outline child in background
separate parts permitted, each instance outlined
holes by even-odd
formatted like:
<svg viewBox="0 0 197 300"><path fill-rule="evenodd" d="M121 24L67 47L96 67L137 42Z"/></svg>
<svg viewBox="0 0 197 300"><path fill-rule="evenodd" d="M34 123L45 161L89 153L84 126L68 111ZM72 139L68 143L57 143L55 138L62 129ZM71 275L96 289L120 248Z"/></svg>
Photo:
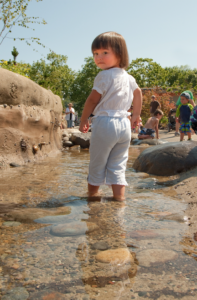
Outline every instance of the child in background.
<svg viewBox="0 0 197 300"><path fill-rule="evenodd" d="M154 112L154 116L149 118L145 125L140 132L138 136L138 139L154 139L154 134L156 131L156 138L159 139L159 133L158 129L159 121L163 116L163 112L159 109L158 109Z"/></svg>
<svg viewBox="0 0 197 300"><path fill-rule="evenodd" d="M176 112L176 116L177 118L180 117L180 141L183 141L185 133L188 135L188 140L191 140L191 130L190 117L192 110L193 112L193 107L189 102L190 97L189 93L184 92L180 95L181 103L178 107Z"/></svg>
<svg viewBox="0 0 197 300"><path fill-rule="evenodd" d="M115 199L120 201L124 200L125 186L127 184L125 177L126 164L128 159L128 150L131 138L131 130L128 111L133 101L133 114L131 120L131 126L138 123L141 111L142 101L142 96L141 91L134 78L125 71L129 63L127 47L124 39L120 34L113 32L106 32L96 37L92 44L92 51L96 65L103 70L95 77L93 89L86 101L81 118L80 132L88 132L89 126L88 118L92 112L95 116L92 120L92 131L90 143L90 159L88 181L88 190L90 196L97 195L100 185L104 184L112 186L113 195Z"/></svg>

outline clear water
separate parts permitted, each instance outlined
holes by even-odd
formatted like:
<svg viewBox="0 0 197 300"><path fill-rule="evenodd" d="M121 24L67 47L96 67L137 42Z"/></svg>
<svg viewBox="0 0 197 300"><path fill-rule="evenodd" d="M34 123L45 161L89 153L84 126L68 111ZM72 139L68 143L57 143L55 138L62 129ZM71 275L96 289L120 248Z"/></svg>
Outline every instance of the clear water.
<svg viewBox="0 0 197 300"><path fill-rule="evenodd" d="M111 190L107 187L102 187L102 196L97 198L88 198L86 192L89 157L88 151L75 149L64 153L55 158L49 158L42 163L1 171L0 194L0 285L2 300L13 299L11 294L16 294L17 288L22 287L21 294L18 299L61 299L181 299L194 299L197 294L196 276L197 272L197 246L190 236L189 231L189 221L185 213L187 206L184 202L178 199L170 186L174 178L160 178L134 172L132 168L133 161L142 151L143 147L131 147L126 177L129 184L126 191L126 200L123 204L111 200ZM98 253L105 252L100 247L104 245L108 250L117 249L127 249L132 253L133 261L128 261L122 256L121 261L113 261L109 263L100 262L97 258Z"/></svg>

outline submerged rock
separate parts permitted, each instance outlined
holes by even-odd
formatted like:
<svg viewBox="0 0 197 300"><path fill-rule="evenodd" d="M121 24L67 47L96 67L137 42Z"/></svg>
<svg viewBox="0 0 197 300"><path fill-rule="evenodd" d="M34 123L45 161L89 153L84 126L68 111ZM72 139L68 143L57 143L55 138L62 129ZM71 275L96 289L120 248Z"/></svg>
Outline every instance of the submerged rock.
<svg viewBox="0 0 197 300"><path fill-rule="evenodd" d="M15 221L28 222L28 223L38 219L41 218L48 216L60 215L65 215L70 214L71 210L69 207L60 207L56 209L47 209L33 208L29 208L17 210L10 211L7 215L9 217L15 218L14 219Z"/></svg>
<svg viewBox="0 0 197 300"><path fill-rule="evenodd" d="M175 260L178 256L179 255L175 252L171 250L159 249L147 249L149 250L144 250L138 253L137 252L137 257L140 266L149 267L153 264L155 265L162 264L168 261Z"/></svg>
<svg viewBox="0 0 197 300"><path fill-rule="evenodd" d="M103 251L108 249L109 247L108 243L104 241L100 241L98 242L97 242L92 245L91 244L91 249L93 249L94 251L94 249Z"/></svg>
<svg viewBox="0 0 197 300"><path fill-rule="evenodd" d="M133 145L140 145L144 144L151 145L158 145L167 143L167 141L165 141L158 139L143 139L141 140L137 139L133 139L131 143Z"/></svg>
<svg viewBox="0 0 197 300"><path fill-rule="evenodd" d="M30 297L29 300L65 300L67 299L66 295L63 294L55 291L48 290L44 290L42 291L33 293Z"/></svg>
<svg viewBox="0 0 197 300"><path fill-rule="evenodd" d="M187 141L185 142L177 142L169 143L162 145L158 145L152 148L145 149L138 157L134 163L133 166L134 169L140 172L145 172L149 174L159 175L163 176L167 176L174 175L178 173L184 172L197 166L197 142L191 141Z"/></svg>
<svg viewBox="0 0 197 300"><path fill-rule="evenodd" d="M8 221L6 222L5 222L1 225L11 227L16 227L22 224L20 222Z"/></svg>
<svg viewBox="0 0 197 300"><path fill-rule="evenodd" d="M98 261L104 263L112 263L121 264L125 263L130 262L134 263L134 259L130 252L127 248L118 248L120 249L115 249L103 251L98 253L95 258Z"/></svg>
<svg viewBox="0 0 197 300"><path fill-rule="evenodd" d="M70 236L76 236L81 235L92 232L100 228L94 223L87 222L82 222L78 221L80 222L74 222L62 224L58 224L58 225L52 227L50 231L50 234L61 237Z"/></svg>

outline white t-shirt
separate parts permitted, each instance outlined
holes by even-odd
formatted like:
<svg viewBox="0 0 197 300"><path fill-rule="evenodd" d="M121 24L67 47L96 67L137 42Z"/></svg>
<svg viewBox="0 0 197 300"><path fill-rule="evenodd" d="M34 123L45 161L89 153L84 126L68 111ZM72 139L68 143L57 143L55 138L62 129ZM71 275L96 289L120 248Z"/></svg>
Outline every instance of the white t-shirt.
<svg viewBox="0 0 197 300"><path fill-rule="evenodd" d="M118 68L110 68L112 69L102 71L95 77L93 89L97 91L98 93L102 95L100 101L92 113L96 116L103 116L126 117L131 114L127 112L131 106L133 99L133 93L138 86L133 76L129 75L124 69Z"/></svg>
<svg viewBox="0 0 197 300"><path fill-rule="evenodd" d="M66 120L70 120L70 113L68 114L66 114ZM76 120L75 119L75 114L72 114L72 121ZM66 111L66 113L70 112L69 108L67 106ZM75 112L74 108L71 108L72 112L74 113Z"/></svg>

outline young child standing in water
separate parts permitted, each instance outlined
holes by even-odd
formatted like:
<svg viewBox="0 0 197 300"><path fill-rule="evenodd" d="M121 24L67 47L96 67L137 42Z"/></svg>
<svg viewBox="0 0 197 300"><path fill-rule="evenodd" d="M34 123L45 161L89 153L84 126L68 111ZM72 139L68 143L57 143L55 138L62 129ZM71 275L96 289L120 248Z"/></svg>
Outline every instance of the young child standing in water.
<svg viewBox="0 0 197 300"><path fill-rule="evenodd" d="M97 195L100 185L104 184L112 186L113 195L116 200L124 201L125 185L127 185L125 178L126 165L128 158L128 150L131 138L131 127L139 122L142 103L142 96L141 91L134 78L125 71L129 63L128 53L126 43L124 39L120 34L113 32L106 32L96 37L92 44L92 51L94 59L96 65L103 70L95 77L94 84L92 91L86 101L81 118L80 131L85 133L88 132L89 126L88 118L92 112L94 116L92 120L92 131L90 143L90 159L88 181L88 191L90 196ZM127 112L131 106L133 101L133 113L131 119L131 125L128 116L131 114Z"/></svg>

